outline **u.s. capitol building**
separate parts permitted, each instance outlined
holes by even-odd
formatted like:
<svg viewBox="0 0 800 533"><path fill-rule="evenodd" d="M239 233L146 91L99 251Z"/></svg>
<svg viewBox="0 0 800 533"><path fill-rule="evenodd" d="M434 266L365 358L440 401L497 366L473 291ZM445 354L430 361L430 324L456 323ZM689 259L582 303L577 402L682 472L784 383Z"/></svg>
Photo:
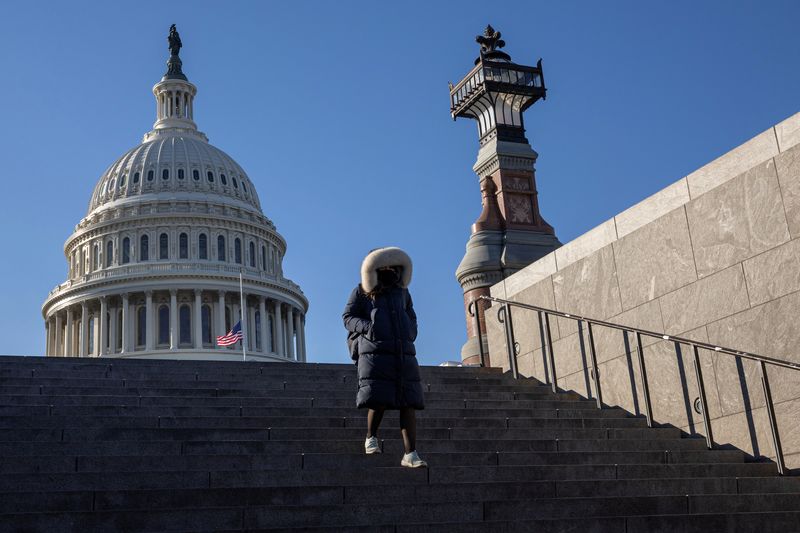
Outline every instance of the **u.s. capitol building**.
<svg viewBox="0 0 800 533"><path fill-rule="evenodd" d="M227 154L210 144L193 120L196 88L183 74L179 54L181 41L173 26L169 39L170 55L167 74L152 88L157 102L156 122L141 144L121 155L101 176L90 199L88 212L65 243L64 251L68 264L68 280L51 291L42 308L46 329L46 354L52 356L124 357L228 360L242 357L241 346L226 348L217 346L216 336L226 334L242 315L248 358L264 360L305 361L305 314L309 305L299 286L283 276L282 263L287 243L262 211L255 187L243 169ZM243 277L244 313L240 308L240 271Z"/></svg>

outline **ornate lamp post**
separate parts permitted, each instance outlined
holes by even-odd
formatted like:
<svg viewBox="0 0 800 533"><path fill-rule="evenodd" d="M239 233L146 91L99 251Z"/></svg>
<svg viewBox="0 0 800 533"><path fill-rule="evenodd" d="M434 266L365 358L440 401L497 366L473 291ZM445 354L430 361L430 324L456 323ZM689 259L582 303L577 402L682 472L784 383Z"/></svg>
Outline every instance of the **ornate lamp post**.
<svg viewBox="0 0 800 533"><path fill-rule="evenodd" d="M480 354L474 322L470 319L468 307L480 295L488 295L491 286L560 246L553 229L541 216L537 196L534 166L538 155L531 147L525 136L523 113L538 100L546 98L546 90L540 59L535 67L515 64L507 53L499 50L505 46L500 33L488 25L483 35L475 37L481 48L475 66L457 85L450 85L450 109L452 118L466 117L477 120L480 146L477 161L472 168L478 176L482 198L482 212L472 227L465 254L456 271L456 276L463 289L465 309L467 313L467 341L462 350L462 361L467 364L480 363ZM478 305L476 311L482 314L484 305ZM481 319L481 329L485 328L485 322Z"/></svg>

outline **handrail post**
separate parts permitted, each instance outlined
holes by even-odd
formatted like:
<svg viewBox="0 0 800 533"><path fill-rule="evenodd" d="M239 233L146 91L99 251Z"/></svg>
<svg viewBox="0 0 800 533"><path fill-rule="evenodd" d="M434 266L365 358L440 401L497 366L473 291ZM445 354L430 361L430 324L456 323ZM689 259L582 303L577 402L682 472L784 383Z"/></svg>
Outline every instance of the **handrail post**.
<svg viewBox="0 0 800 533"><path fill-rule="evenodd" d="M592 324L590 321L587 321L588 336L592 368L595 385L596 400L598 409L602 409L602 395L595 347Z"/></svg>
<svg viewBox="0 0 800 533"><path fill-rule="evenodd" d="M474 317L474 325L476 332L476 336L479 348L480 362L480 367L486 367L485 352L483 344L483 338L481 330L480 317L480 310L478 304L479 300L472 300L469 305L468 310L470 314Z"/></svg>
<svg viewBox="0 0 800 533"><path fill-rule="evenodd" d="M507 350L509 361L509 366L514 379L518 379L519 377L516 358L516 342L514 338L513 326L510 306L506 303L501 306L498 310L498 320L504 324L506 339Z"/></svg>
<svg viewBox="0 0 800 533"><path fill-rule="evenodd" d="M768 378L767 369L764 361L759 361L762 383L764 391L765 399L773 441L774 449L776 456L776 462L779 475L785 475L785 466L783 454L777 423L771 391Z"/></svg>
<svg viewBox="0 0 800 533"><path fill-rule="evenodd" d="M648 383L645 363L642 342L641 333L636 332L638 355L644 400L645 404L645 412L647 419L647 423L648 427L653 427L653 420L651 403Z"/></svg>
<svg viewBox="0 0 800 533"><path fill-rule="evenodd" d="M693 347L693 354L701 405L703 420L706 436L707 445L708 449L713 449L714 446L712 430L710 418L708 411L708 405L699 356L699 349L695 344ZM679 345L676 342L676 352ZM680 358L680 353L677 354Z"/></svg>
<svg viewBox="0 0 800 533"><path fill-rule="evenodd" d="M545 323L548 357L548 361L550 368L551 386L553 393L557 392L557 378L554 357L553 346L549 316L549 313L545 312L544 315Z"/></svg>

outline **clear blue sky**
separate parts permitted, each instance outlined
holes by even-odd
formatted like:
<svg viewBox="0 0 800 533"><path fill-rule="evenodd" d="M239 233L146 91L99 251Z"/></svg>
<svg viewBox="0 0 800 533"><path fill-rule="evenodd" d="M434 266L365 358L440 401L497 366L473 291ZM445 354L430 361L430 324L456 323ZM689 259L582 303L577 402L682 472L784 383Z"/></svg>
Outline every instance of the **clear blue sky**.
<svg viewBox="0 0 800 533"><path fill-rule="evenodd" d="M800 109L800 3L796 1L481 2L51 2L5 2L0 20L0 62L5 80L0 85L0 175L2 182L0 289L0 354L42 354L45 332L39 308L50 289L67 278L62 245L85 212L92 189L103 170L152 127L155 109L151 88L165 71L167 29L176 22L182 37L184 70L199 89L194 112L201 131L242 165L258 188L264 210L289 243L284 272L302 286L312 305L306 322L310 361L343 361L347 358L340 315L365 253L378 245L399 245L415 259L415 278L411 287L420 321L419 358L426 365L456 359L465 337L461 290L453 276L481 202L472 168L478 148L475 124L449 118L447 82L461 79L478 53L474 38L489 23L501 31L514 61L531 64L542 56L549 96L526 113L527 134L539 156L537 178L542 212L565 243Z"/></svg>

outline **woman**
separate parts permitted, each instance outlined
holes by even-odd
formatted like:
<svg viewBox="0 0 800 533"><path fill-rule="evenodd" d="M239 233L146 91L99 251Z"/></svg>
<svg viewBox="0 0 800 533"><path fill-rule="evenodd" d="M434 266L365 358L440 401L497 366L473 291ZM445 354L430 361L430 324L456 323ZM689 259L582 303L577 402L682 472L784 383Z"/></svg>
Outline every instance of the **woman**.
<svg viewBox="0 0 800 533"><path fill-rule="evenodd" d="M361 283L352 292L343 314L345 329L357 336L356 341L359 385L356 402L358 408L368 408L365 450L366 454L381 453L377 434L385 409L399 409L401 431L405 452L400 465L415 468L428 466L417 454L415 446L416 434L415 409L424 409L424 399L414 343L417 333L417 322L408 288L412 273L412 264L408 254L395 246L371 250L361 265Z"/></svg>

